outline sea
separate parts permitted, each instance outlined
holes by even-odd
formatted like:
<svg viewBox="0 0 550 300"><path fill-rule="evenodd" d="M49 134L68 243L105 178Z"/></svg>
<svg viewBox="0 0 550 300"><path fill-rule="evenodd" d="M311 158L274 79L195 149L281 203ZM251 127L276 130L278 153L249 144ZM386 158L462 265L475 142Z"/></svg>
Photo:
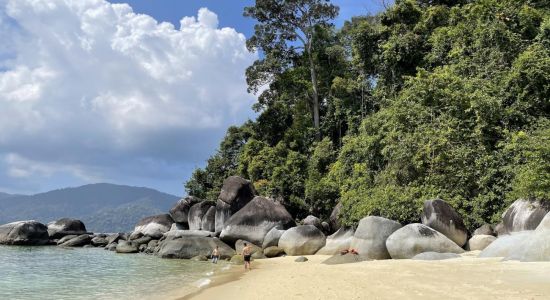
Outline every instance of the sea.
<svg viewBox="0 0 550 300"><path fill-rule="evenodd" d="M119 254L99 248L67 248L52 246L34 247L12 246L0 246L0 300L15 300L54 300L122 299L168 299L176 295L180 297L196 292L210 283L215 274L226 272L231 267L225 261L216 265L209 262L163 259L151 255L139 254Z"/></svg>

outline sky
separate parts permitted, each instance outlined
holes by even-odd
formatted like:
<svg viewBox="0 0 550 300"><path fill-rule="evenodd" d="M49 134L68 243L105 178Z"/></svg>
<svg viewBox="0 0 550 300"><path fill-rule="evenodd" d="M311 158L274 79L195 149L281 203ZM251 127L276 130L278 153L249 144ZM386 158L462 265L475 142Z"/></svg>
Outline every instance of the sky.
<svg viewBox="0 0 550 300"><path fill-rule="evenodd" d="M57 0L0 0L0 129L0 192L32 194L65 187L101 182L150 187L176 195L184 195L184 184L195 168L204 166L206 159L214 153L227 128L255 117L251 107L256 97L247 93L244 71L259 56L246 50L245 41L253 34L254 21L242 16L243 7L255 4L250 0L236 1L218 0ZM334 24L340 26L352 16L378 12L382 8L381 1L335 0L342 12Z"/></svg>

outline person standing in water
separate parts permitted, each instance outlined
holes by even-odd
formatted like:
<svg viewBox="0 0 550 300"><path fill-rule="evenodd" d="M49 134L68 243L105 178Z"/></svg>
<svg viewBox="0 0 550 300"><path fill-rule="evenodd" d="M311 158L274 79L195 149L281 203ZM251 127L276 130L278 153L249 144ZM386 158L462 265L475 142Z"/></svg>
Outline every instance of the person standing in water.
<svg viewBox="0 0 550 300"><path fill-rule="evenodd" d="M219 259L219 251L218 246L216 246L212 253L212 263L217 264L217 263Z"/></svg>
<svg viewBox="0 0 550 300"><path fill-rule="evenodd" d="M242 251L243 259L244 257L244 262L245 270L250 270L251 251L251 247L245 243L244 242L244 247Z"/></svg>

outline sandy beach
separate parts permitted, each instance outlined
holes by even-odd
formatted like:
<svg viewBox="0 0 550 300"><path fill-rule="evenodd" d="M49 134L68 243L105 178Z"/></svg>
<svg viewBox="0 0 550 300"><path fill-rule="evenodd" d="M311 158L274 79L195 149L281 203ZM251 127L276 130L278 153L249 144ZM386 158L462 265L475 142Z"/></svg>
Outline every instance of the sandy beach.
<svg viewBox="0 0 550 300"><path fill-rule="evenodd" d="M469 253L458 259L438 261L389 260L369 261L353 264L333 265L320 264L330 256L308 256L309 261L304 263L293 262L297 257L285 257L256 261L253 265L254 269L238 277L239 271L233 275L236 280L225 280L184 299L348 299L550 299L550 263L523 263L511 261L502 262L497 258L475 258L476 253Z"/></svg>

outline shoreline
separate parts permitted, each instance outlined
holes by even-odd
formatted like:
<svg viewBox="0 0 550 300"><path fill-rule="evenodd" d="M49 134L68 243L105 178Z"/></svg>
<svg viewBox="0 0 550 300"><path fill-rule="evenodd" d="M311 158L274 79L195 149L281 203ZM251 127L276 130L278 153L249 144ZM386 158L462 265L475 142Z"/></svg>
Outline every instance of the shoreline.
<svg viewBox="0 0 550 300"><path fill-rule="evenodd" d="M437 261L399 260L377 260L338 265L325 265L320 263L331 256L316 255L307 257L310 261L303 263L294 262L296 257L289 256L264 260L256 263L256 267L250 272L238 271L238 268L232 268L237 272L230 279L218 281L194 293L178 298L178 300L191 299L365 299L550 299L550 262L527 263L514 261L503 261L499 258L477 258L477 253L465 253L461 258Z"/></svg>

